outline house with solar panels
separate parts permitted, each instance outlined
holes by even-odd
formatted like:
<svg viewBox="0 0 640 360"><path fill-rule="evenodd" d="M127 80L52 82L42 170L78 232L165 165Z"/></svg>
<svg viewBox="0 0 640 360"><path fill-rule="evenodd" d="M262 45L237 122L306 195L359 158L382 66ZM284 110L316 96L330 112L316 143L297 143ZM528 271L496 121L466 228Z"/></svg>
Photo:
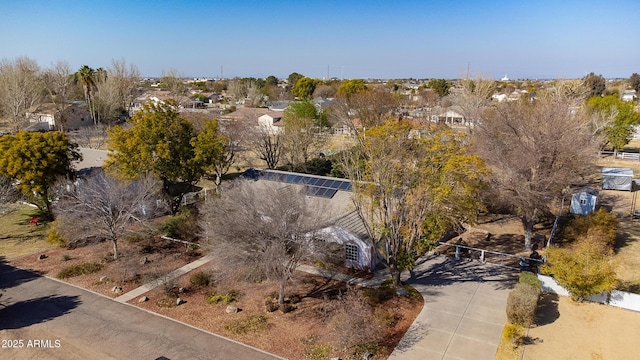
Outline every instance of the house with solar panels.
<svg viewBox="0 0 640 360"><path fill-rule="evenodd" d="M379 261L377 252L373 245L365 224L357 213L352 200L352 185L349 180L344 179L274 170L268 170L248 169L241 177L259 182L267 182L277 184L279 190L286 196L287 192L291 192L290 196L294 196L293 192L302 191L311 199L317 201L319 205L324 207L330 220L325 228L319 229L317 234L327 241L338 243L344 247L344 265L361 270L373 270Z"/></svg>

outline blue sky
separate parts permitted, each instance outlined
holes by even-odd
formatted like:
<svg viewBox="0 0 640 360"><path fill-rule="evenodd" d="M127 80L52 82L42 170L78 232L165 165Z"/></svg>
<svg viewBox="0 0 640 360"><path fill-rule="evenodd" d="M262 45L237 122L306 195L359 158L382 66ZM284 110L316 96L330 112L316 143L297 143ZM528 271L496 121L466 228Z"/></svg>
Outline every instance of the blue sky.
<svg viewBox="0 0 640 360"><path fill-rule="evenodd" d="M590 72L609 77L628 77L634 72L640 72L640 0L562 0L548 1L426 0L388 1L368 0L226 1L135 1L72 1L50 0L15 1L5 0L0 5L0 58L31 57L45 67L58 60L67 60L75 70L84 64L94 67L108 67L113 59L122 59L137 66L143 76L160 76L163 70L173 69L188 77L219 77L222 67L224 77L265 77L269 75L285 77L293 71L311 77L366 78L457 78L465 75L469 69L486 77L500 78L506 74L511 78L579 78Z"/></svg>

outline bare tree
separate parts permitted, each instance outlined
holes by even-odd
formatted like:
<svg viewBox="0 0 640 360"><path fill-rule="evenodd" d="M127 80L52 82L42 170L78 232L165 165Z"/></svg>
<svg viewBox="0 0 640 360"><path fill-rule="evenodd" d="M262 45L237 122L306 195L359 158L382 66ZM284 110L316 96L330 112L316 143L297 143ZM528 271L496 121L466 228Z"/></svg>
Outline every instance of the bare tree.
<svg viewBox="0 0 640 360"><path fill-rule="evenodd" d="M26 113L28 109L40 103L42 99L41 94L42 88L40 69L36 61L27 57L21 57L11 60L3 58L0 62L0 111L11 120L16 132L26 123Z"/></svg>
<svg viewBox="0 0 640 360"><path fill-rule="evenodd" d="M565 95L544 94L537 97L536 102L526 101L502 102L486 115L476 129L474 142L479 155L485 160L492 170L491 181L504 197L504 202L509 205L520 215L525 235L525 248L530 249L535 225L538 216L548 211L548 206L551 201L561 196L561 191L569 185L579 183L582 175L589 171L589 167L596 153L597 142L593 141L590 131L589 120L577 106L576 102Z"/></svg>
<svg viewBox="0 0 640 360"><path fill-rule="evenodd" d="M90 177L85 180L81 179L74 184L67 184L67 190L62 193L55 210L59 225L58 229L63 237L70 242L77 242L92 238L100 240L105 239L111 241L113 245L113 258L118 259L118 242L127 232L132 231L131 225L142 222L156 213L159 183L155 178L144 176L132 182L116 179L102 172Z"/></svg>
<svg viewBox="0 0 640 360"><path fill-rule="evenodd" d="M201 227L211 246L221 258L221 264L225 264L227 270L234 271L238 265L250 266L278 283L278 304L284 304L286 285L302 261L322 260L330 246L314 234L324 225L322 207L316 202L290 187L278 190L271 182L242 180L234 183L233 187L223 192L220 198L207 200L201 207Z"/></svg>
<svg viewBox="0 0 640 360"><path fill-rule="evenodd" d="M69 63L65 61L57 61L52 67L45 70L43 77L44 86L49 96L49 100L54 104L57 114L56 124L58 124L60 132L64 132L66 124L66 117L65 110L69 105L69 99L72 93L73 81Z"/></svg>
<svg viewBox="0 0 640 360"><path fill-rule="evenodd" d="M458 82L460 89L453 94L450 98L452 103L459 106L465 118L465 120L470 130L481 121L482 115L490 103L492 95L495 89L495 81L478 76L474 79L466 78Z"/></svg>
<svg viewBox="0 0 640 360"><path fill-rule="evenodd" d="M358 346L377 342L384 332L376 322L373 307L367 303L365 299L354 289L348 289L346 293L341 294L339 305L329 322L329 326L332 330L332 334L336 345L344 350Z"/></svg>
<svg viewBox="0 0 640 360"><path fill-rule="evenodd" d="M232 101L233 105L241 103L248 95L248 90L246 82L242 79L238 78L231 79L228 84L227 95Z"/></svg>
<svg viewBox="0 0 640 360"><path fill-rule="evenodd" d="M178 105L186 105L182 101L186 95L187 91L187 87L182 79L184 75L180 73L175 69L171 69L162 71L162 76L161 83L164 89L168 91Z"/></svg>
<svg viewBox="0 0 640 360"><path fill-rule="evenodd" d="M0 176L0 207L4 213L5 209L4 205L17 201L20 197L20 193L15 186L14 182L10 177Z"/></svg>
<svg viewBox="0 0 640 360"><path fill-rule="evenodd" d="M280 161L283 154L283 138L281 133L272 131L269 127L259 125L252 128L248 134L247 147L260 159L266 162L267 167L270 169L274 169Z"/></svg>
<svg viewBox="0 0 640 360"><path fill-rule="evenodd" d="M101 149L105 146L107 138L107 127L102 124L97 124L80 128L76 133L70 134L70 138L81 147L97 149Z"/></svg>
<svg viewBox="0 0 640 360"><path fill-rule="evenodd" d="M313 103L306 101L297 101L289 104L289 106L285 109L282 120L284 124L284 134L282 135L284 150L283 154L294 172L298 169L321 151L327 143L327 138L321 123L321 117L325 114L319 113Z"/></svg>
<svg viewBox="0 0 640 360"><path fill-rule="evenodd" d="M95 97L96 105L103 121L110 123L118 122L123 116L127 115L135 98L140 77L139 72L136 66L132 64L128 66L124 60L113 60L110 68L105 71L109 75L95 83L97 89Z"/></svg>
<svg viewBox="0 0 640 360"><path fill-rule="evenodd" d="M397 109L400 103L398 98L384 89L371 89L357 92L351 95L338 98L335 100L335 104L331 109L330 115L334 124L344 125L350 128L355 134L359 134L368 128L381 125L384 121L393 111Z"/></svg>

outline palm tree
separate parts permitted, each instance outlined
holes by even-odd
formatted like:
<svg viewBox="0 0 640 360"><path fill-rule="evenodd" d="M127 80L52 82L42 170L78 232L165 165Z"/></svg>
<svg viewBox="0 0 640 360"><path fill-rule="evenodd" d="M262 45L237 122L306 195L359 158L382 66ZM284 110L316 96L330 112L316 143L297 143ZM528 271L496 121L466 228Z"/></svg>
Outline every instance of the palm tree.
<svg viewBox="0 0 640 360"><path fill-rule="evenodd" d="M97 124L92 102L93 91L96 86L95 79L96 71L92 68L84 64L74 75L74 79L76 83L80 83L82 85L86 102L94 124Z"/></svg>

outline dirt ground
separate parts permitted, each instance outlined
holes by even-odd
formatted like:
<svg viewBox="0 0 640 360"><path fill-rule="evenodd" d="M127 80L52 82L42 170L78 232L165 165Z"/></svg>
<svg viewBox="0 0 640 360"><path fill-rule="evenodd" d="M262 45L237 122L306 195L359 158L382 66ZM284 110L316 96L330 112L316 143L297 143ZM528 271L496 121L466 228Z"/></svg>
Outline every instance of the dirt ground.
<svg viewBox="0 0 640 360"><path fill-rule="evenodd" d="M281 311L267 312L265 308L265 298L274 295L276 286L273 282L265 281L259 283L233 280L219 281L213 287L199 288L195 287L188 282L192 272L181 277L176 285L186 290L178 295L187 303L176 307L158 307L157 301L167 297L160 287L144 295L150 300L140 304L137 299L131 300L133 304L209 331L290 359L305 359L304 354L315 346L330 345L330 357L348 358L349 352L343 351L335 345L337 338L329 326L331 318L341 307L340 296L350 288L344 283L300 272L296 273L290 284L287 294L297 294L301 298L294 311L283 313ZM395 318L393 327L378 327L382 333L382 347L373 359L385 359L395 347L422 308L423 303L422 299L411 299L397 296L380 304L377 308L391 312ZM225 325L235 320L244 318L253 315L263 315L267 317L268 329L260 332L243 335L236 335L225 329ZM242 310L237 313L226 313L227 304L207 304L207 297L213 293L227 293L231 288L238 294L238 301L232 304Z"/></svg>
<svg viewBox="0 0 640 360"><path fill-rule="evenodd" d="M29 269L54 278L64 268L73 265L83 263L98 263L103 266L102 270L95 273L68 278L63 280L76 285L114 298L121 295L112 291L114 286L120 286L125 293L145 283L159 278L173 270L178 268L198 258L198 254L191 252L187 253L183 245L156 237L150 239L132 243L121 241L119 245L119 258L116 262L112 260L112 244L108 241L70 249L57 247L13 260L12 264L25 269ZM46 259L38 260L41 254L45 255Z"/></svg>
<svg viewBox="0 0 640 360"><path fill-rule="evenodd" d="M186 303L175 307L160 307L157 301L166 298L166 286L160 287L146 294L148 301L138 304L138 298L131 301L132 304L238 341L290 359L305 359L304 352L330 344L331 356L347 357L348 353L333 345L337 340L328 324L330 318L342 305L340 294L346 293L348 286L343 283L299 272L290 283L287 293L297 295L301 298L294 311L287 313L266 311L264 301L278 288L271 281L253 282L215 276L215 286L199 288L190 284L189 278L196 271L211 271L212 264L208 264L171 282L174 291L182 287L184 291L178 294ZM187 253L184 245L157 238L130 243L123 240L119 247L120 256L116 262L110 259L112 244L107 241L73 249L59 248L50 249L12 260L14 265L53 277L61 270L70 265L88 262L96 262L103 265L103 269L95 273L73 277L63 280L76 285L115 298L121 294L112 292L114 286L121 286L125 293L145 283L158 278L198 258L191 253ZM409 298L396 296L378 305L382 310L374 316L388 325L376 327L382 333L380 346L374 359L386 359L423 307L422 297ZM244 335L234 335L223 327L230 321L257 314L267 316L268 330ZM233 289L237 294L238 301L233 304L242 310L238 313L226 314L226 304L210 305L206 300L213 293L225 292ZM40 254L46 255L46 259L38 260ZM175 298L167 303L175 304Z"/></svg>
<svg viewBox="0 0 640 360"><path fill-rule="evenodd" d="M524 346L524 359L536 360L541 359L580 359L603 360L629 360L638 358L638 339L640 339L640 313L595 303L575 303L566 297L551 295L546 295L543 299L540 306L541 313L538 321L539 325L530 329L528 335L532 344Z"/></svg>
<svg viewBox="0 0 640 360"><path fill-rule="evenodd" d="M596 303L574 303L567 297L545 294L538 310L539 314L538 325L528 331L528 345L515 350L507 343L503 341L495 358L501 360L532 359L637 359L637 341L640 337L640 313ZM634 204L634 197L637 193L622 191L600 190L600 204L619 215L620 223L616 248L617 274L621 283L629 289L640 290L640 221L632 219L630 215L633 209L640 209L640 204ZM506 218L476 226L494 233L505 232L521 235L522 231L515 218ZM635 173L640 173L640 166L626 162L612 161L600 165L616 167L633 167Z"/></svg>

